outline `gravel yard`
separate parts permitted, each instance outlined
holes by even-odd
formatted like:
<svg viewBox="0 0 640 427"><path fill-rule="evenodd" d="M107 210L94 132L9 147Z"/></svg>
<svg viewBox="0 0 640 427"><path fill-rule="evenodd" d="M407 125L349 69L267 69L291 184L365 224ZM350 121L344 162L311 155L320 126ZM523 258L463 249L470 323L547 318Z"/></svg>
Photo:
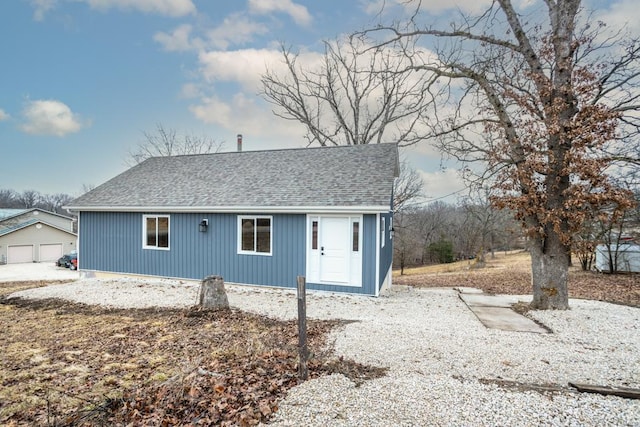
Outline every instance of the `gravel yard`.
<svg viewBox="0 0 640 427"><path fill-rule="evenodd" d="M530 316L552 329L552 334L521 333L486 329L451 289L409 289L393 291L385 297L374 298L311 292L307 298L308 316L313 318L357 320L334 332L332 338L337 353L358 362L391 368L386 376L357 385L341 375L334 375L307 382L291 390L272 422L275 426L432 425L563 425L640 425L640 401L572 392L567 386L567 381L640 388L640 309L596 301L572 300L570 312L528 312ZM108 280L85 279L78 282L23 291L12 295L30 298L63 298L79 302L117 307L190 306L196 302L197 284L192 282L130 279ZM295 292L234 286L226 286L231 306L283 319L295 318L296 313ZM530 385L550 385L562 390L543 393L533 390Z"/></svg>

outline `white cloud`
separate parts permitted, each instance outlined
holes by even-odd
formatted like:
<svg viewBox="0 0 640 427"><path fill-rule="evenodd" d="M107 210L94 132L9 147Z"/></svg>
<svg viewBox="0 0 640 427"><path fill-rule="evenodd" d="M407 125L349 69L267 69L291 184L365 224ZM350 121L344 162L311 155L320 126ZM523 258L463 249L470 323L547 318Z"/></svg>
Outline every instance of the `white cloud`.
<svg viewBox="0 0 640 427"><path fill-rule="evenodd" d="M298 25L305 26L311 24L312 18L306 7L295 3L290 0L249 0L249 10L251 13L264 15L265 14L269 14L275 12L281 12L289 15Z"/></svg>
<svg viewBox="0 0 640 427"><path fill-rule="evenodd" d="M451 199L447 198L446 201L451 202L455 200L455 198L463 194L466 186L459 172L456 169L450 168L434 172L426 172L420 169L419 171L424 183L424 191L427 196L427 200L439 198L450 195Z"/></svg>
<svg viewBox="0 0 640 427"><path fill-rule="evenodd" d="M128 10L130 9L146 13L151 13L174 17L184 16L196 13L196 7L191 0L81 0L90 5L91 8L102 10L107 10L113 8Z"/></svg>
<svg viewBox="0 0 640 427"><path fill-rule="evenodd" d="M82 2L88 4L90 8L105 11L114 8L124 10L132 10L146 13L150 13L173 17L180 17L196 13L196 8L192 0L72 0L78 2ZM31 0L32 7L34 8L34 20L38 21L42 21L46 13L53 9L60 0Z"/></svg>
<svg viewBox="0 0 640 427"><path fill-rule="evenodd" d="M252 41L254 35L262 35L268 33L269 29L264 24L252 21L242 14L236 13L225 18L222 24L207 33L208 39L211 46L220 49L226 49L233 44L235 45L242 44Z"/></svg>
<svg viewBox="0 0 640 427"><path fill-rule="evenodd" d="M8 120L10 117L11 116L2 109L0 109L0 122L3 121Z"/></svg>
<svg viewBox="0 0 640 427"><path fill-rule="evenodd" d="M406 13L413 14L417 5L421 11L437 14L452 10L464 13L480 13L488 9L492 5L492 0L432 0L419 2L400 0L361 0L362 8L368 15L375 15L379 14L392 15L395 10L399 7L404 9ZM521 0L520 3L525 5L528 4L529 0Z"/></svg>
<svg viewBox="0 0 640 427"><path fill-rule="evenodd" d="M239 133L249 136L254 136L256 140L272 138L277 138L281 144L287 142L299 147L303 145L304 128L301 124L276 118L267 106L258 98L254 96L248 96L242 93L237 93L229 101L223 100L216 96L204 97L198 105L191 105L190 109L194 116L205 123L218 125L234 134Z"/></svg>
<svg viewBox="0 0 640 427"><path fill-rule="evenodd" d="M40 21L44 20L44 16L49 10L53 9L56 3L56 0L31 0L31 4L34 9L34 13L33 18L36 21Z"/></svg>
<svg viewBox="0 0 640 427"><path fill-rule="evenodd" d="M606 10L602 10L596 17L604 22L614 31L625 27L636 35L640 33L640 9L637 0L623 0L616 2L612 2Z"/></svg>
<svg viewBox="0 0 640 427"><path fill-rule="evenodd" d="M169 51L200 51L206 48L225 49L232 45L238 45L247 43L253 41L255 35L262 35L268 33L269 29L264 24L252 21L241 14L232 14L224 19L222 23L218 27L208 30L205 37L198 37L193 35L194 31L193 27L188 24L184 24L177 27L169 33L163 32L157 32L153 37L154 40L162 45L164 50Z"/></svg>
<svg viewBox="0 0 640 427"><path fill-rule="evenodd" d="M177 26L171 33L159 32L154 34L153 39L157 42L161 44L166 51L182 51L197 50L204 47L204 42L199 38L191 38L192 26L188 24Z"/></svg>
<svg viewBox="0 0 640 427"><path fill-rule="evenodd" d="M27 133L37 135L50 135L63 136L70 133L78 132L83 126L81 121L77 114L73 113L67 105L57 100L36 100L34 101L28 101L23 111L23 115L26 121L21 125L21 129Z"/></svg>
<svg viewBox="0 0 640 427"><path fill-rule="evenodd" d="M204 52L199 55L199 61L201 65L201 73L205 80L209 82L223 81L224 82L239 82L246 90L255 91L259 87L261 74L265 71L267 63L274 63L280 60L280 54L277 50L259 49L243 49L232 51L216 51Z"/></svg>
<svg viewBox="0 0 640 427"><path fill-rule="evenodd" d="M260 80L267 68L276 72L285 67L282 61L282 53L275 49L242 49L233 51L217 51L203 52L198 56L201 67L200 71L205 80L209 82L221 81L226 82L238 82L248 91L255 93L260 90ZM321 59L321 54L310 52L301 52L296 63L311 69Z"/></svg>
<svg viewBox="0 0 640 427"><path fill-rule="evenodd" d="M195 83L187 83L182 86L180 93L180 97L187 99L192 99L201 96L202 92L200 85Z"/></svg>

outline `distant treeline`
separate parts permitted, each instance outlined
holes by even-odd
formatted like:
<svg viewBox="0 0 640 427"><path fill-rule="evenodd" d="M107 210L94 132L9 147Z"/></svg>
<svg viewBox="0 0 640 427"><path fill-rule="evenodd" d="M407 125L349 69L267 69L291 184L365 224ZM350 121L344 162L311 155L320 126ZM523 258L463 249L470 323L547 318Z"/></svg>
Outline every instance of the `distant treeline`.
<svg viewBox="0 0 640 427"><path fill-rule="evenodd" d="M62 208L64 206L75 198L75 197L65 193L45 194L39 192L35 190L26 190L22 192L18 192L11 189L0 189L0 208L28 209L33 208L40 208L49 211L69 216L69 212Z"/></svg>

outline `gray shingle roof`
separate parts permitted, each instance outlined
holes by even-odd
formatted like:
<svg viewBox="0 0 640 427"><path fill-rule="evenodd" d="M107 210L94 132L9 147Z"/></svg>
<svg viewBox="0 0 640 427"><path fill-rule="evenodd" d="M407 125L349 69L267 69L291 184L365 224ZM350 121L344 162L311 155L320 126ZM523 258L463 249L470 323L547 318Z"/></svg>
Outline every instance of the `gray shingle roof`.
<svg viewBox="0 0 640 427"><path fill-rule="evenodd" d="M68 208L75 210L121 210L151 208L219 209L264 207L269 209L311 207L390 207L394 178L398 173L398 153L396 144L365 145L261 151L252 151L150 158L119 175L70 203Z"/></svg>
<svg viewBox="0 0 640 427"><path fill-rule="evenodd" d="M10 217L16 216L23 213L27 211L26 209L16 209L2 208L4 209L0 209L0 221Z"/></svg>

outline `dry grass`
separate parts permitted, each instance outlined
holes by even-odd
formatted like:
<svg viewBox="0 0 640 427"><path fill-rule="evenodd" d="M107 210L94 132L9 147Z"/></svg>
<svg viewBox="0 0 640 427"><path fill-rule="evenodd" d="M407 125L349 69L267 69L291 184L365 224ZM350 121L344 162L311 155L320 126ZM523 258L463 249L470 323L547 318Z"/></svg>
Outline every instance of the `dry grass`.
<svg viewBox="0 0 640 427"><path fill-rule="evenodd" d="M277 401L296 383L297 327L296 322L282 322L233 310L218 312L199 312L191 310L113 310L58 301L2 300L0 306L0 328L2 332L2 355L0 359L0 425L111 425L115 424L158 425L164 422L173 425L189 424L184 418L206 399L224 401L225 413L197 415L215 425L225 416L234 426L239 418L258 421L277 408ZM330 372L340 372L362 378L383 373L346 361L338 361L324 348L326 334L337 322L312 322L307 325L310 345L315 357L310 364L311 375L316 376ZM40 285L36 283L13 283L0 286L1 294ZM185 394L184 387L202 391L202 396ZM210 387L219 387L224 383L224 394L210 393ZM205 378L192 372L206 372ZM202 407L212 408L215 402ZM256 375L257 365L262 375ZM242 378L255 378L252 382Z"/></svg>
<svg viewBox="0 0 640 427"><path fill-rule="evenodd" d="M408 276L426 274L459 273L474 270L482 274L494 268L505 269L503 268L516 269L521 269L530 267L530 257L527 252L519 251L513 251L509 252L497 252L494 259L488 254L486 258L485 268L476 268L477 264L477 260L465 260L444 264L438 264L409 268L405 268L404 275ZM393 273L394 277L400 277L400 271L396 269Z"/></svg>
<svg viewBox="0 0 640 427"><path fill-rule="evenodd" d="M531 294L530 255L525 251L506 253L497 253L495 260L488 256L484 268L477 268L474 260L464 261L448 264L405 269L405 274L400 276L398 271L394 271L394 284L407 285L419 287L451 287L462 286L480 288L486 293L501 294L513 294L518 295ZM571 298L576 298L598 300L640 307L640 274L612 275L581 271L579 267L571 267L569 273L569 293Z"/></svg>

